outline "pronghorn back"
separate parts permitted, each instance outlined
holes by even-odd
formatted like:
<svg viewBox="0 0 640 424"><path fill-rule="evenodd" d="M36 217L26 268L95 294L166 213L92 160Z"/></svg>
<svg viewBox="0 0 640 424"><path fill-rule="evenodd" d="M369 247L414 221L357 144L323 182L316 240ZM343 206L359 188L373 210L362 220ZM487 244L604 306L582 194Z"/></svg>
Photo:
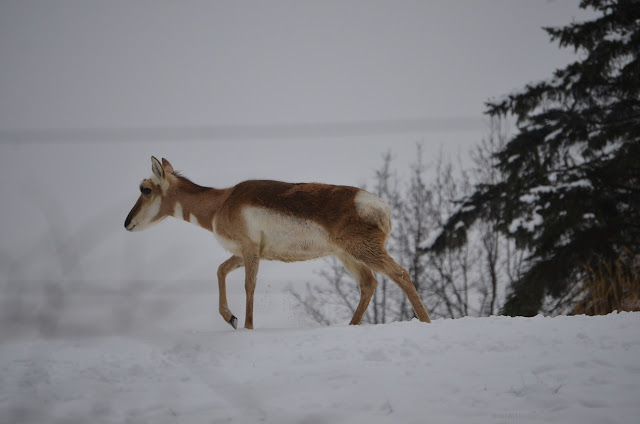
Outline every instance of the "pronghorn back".
<svg viewBox="0 0 640 424"><path fill-rule="evenodd" d="M335 232L338 228L359 218L373 225L379 226L387 235L391 228L390 216L391 212L389 206L383 201L369 192L355 187L323 184L317 183L290 183L267 180L251 180L240 183L234 187L224 206L234 210L247 206L263 208L288 216L311 220L321 225L331 232Z"/></svg>

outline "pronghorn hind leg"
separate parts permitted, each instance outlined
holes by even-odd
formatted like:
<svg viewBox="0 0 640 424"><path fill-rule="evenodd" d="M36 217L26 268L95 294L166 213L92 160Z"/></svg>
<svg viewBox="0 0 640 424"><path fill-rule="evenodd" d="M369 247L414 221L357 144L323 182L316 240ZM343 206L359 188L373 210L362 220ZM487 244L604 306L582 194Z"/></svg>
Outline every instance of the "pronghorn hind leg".
<svg viewBox="0 0 640 424"><path fill-rule="evenodd" d="M348 233L343 238L347 240L352 239L353 242L344 243L344 249L357 260L365 264L374 271L379 272L387 276L399 286L408 298L412 306L417 317L421 321L429 323L430 319L423 303L407 271L395 262L389 255L384 247L384 243L386 239L386 234L379 230L372 229L363 240L360 234L356 234L351 238Z"/></svg>
<svg viewBox="0 0 640 424"><path fill-rule="evenodd" d="M353 278L355 278L359 285L361 293L361 297L352 319L349 325L359 325L373 295L377 286L377 281L368 267L351 256L347 254L338 255L339 260L342 262L346 269Z"/></svg>
<svg viewBox="0 0 640 424"><path fill-rule="evenodd" d="M376 261L370 265L374 270L382 273L395 282L402 290L410 301L415 313L419 320L427 323L431 322L426 309L409 275L408 271L396 263L394 259L390 257L386 251L380 257L380 262Z"/></svg>
<svg viewBox="0 0 640 424"><path fill-rule="evenodd" d="M259 261L259 256L253 252L248 252L243 254L243 258L245 270L245 280L246 302L245 329L253 329L253 311L254 295L256 284Z"/></svg>
<svg viewBox="0 0 640 424"><path fill-rule="evenodd" d="M228 307L226 291L226 277L228 273L244 265L241 257L233 256L220 265L217 272L219 289L219 311L225 321L232 325L234 329L237 328L237 319L231 312Z"/></svg>

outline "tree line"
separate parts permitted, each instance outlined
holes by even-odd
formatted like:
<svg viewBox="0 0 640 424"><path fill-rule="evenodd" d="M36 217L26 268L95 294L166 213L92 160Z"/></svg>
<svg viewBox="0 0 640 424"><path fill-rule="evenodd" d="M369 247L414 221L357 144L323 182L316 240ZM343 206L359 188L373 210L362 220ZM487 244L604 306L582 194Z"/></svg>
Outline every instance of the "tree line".
<svg viewBox="0 0 640 424"><path fill-rule="evenodd" d="M493 315L497 314L531 316L537 314L600 314L623 310L640 310L640 46L640 2L632 0L583 0L579 7L597 12L593 20L544 29L561 48L574 48L578 60L555 72L545 81L527 84L522 90L486 104L489 121L487 133L472 152L472 168L465 168L441 156L425 164L420 145L408 180L400 180L393 168L392 154L387 152L369 190L389 203L392 209L394 229L386 246L399 263L407 269L432 318ZM324 324L342 321L358 304L357 285L336 260L321 275L327 283L290 292L313 318ZM379 284L363 321L378 323L414 318L412 308L394 285L378 275ZM427 166L434 166L435 176L429 179Z"/></svg>

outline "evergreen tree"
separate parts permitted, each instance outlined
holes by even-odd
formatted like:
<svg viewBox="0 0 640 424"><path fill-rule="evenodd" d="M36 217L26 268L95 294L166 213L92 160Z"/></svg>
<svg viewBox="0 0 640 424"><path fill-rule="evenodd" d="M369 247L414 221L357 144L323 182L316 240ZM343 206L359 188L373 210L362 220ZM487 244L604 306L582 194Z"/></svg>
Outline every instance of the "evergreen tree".
<svg viewBox="0 0 640 424"><path fill-rule="evenodd" d="M580 7L597 11L597 18L559 28L545 28L552 41L558 42L560 47L572 47L578 54L578 60L557 71L546 81L528 85L520 92L487 104L490 117L515 117L517 131L504 148L496 154L494 165L505 177L494 184L478 184L471 195L462 200L456 212L446 221L442 233L428 250L440 252L466 243L468 228L476 221L492 222L503 233L515 239L520 247L529 252L526 268L513 284L502 312L509 315L533 315L539 312L546 296L558 300L564 299L584 274L584 270L602 260L613 262L625 248L638 256L640 244L640 61L640 2L636 0L582 0Z"/></svg>

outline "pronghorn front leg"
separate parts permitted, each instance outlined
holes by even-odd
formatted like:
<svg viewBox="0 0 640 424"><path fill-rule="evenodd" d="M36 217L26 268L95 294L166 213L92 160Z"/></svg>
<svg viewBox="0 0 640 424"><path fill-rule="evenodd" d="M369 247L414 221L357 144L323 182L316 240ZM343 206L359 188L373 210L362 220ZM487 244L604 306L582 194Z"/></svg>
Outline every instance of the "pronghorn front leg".
<svg viewBox="0 0 640 424"><path fill-rule="evenodd" d="M225 321L227 322L235 328L237 328L237 319L231 312L228 307L226 291L226 275L230 272L242 266L243 266L243 259L237 256L233 256L220 265L217 272L219 288L219 311Z"/></svg>
<svg viewBox="0 0 640 424"><path fill-rule="evenodd" d="M247 251L243 253L243 258L245 269L245 280L246 302L245 329L253 329L253 307L254 293L256 284L259 261L259 256L253 251Z"/></svg>

